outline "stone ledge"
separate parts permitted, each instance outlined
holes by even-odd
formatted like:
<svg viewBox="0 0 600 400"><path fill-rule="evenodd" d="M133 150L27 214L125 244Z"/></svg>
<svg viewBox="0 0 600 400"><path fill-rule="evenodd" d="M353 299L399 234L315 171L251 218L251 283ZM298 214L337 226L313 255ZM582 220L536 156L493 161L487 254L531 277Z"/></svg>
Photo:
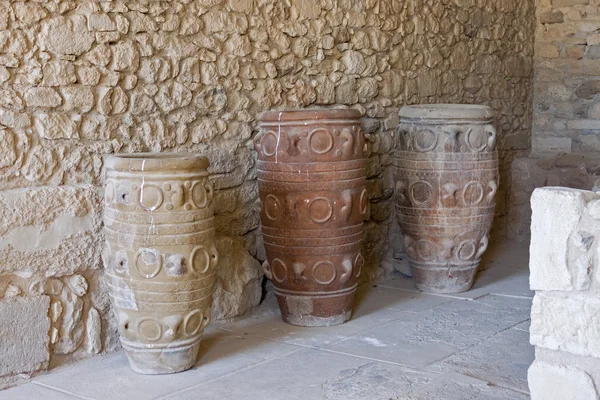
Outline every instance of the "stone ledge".
<svg viewBox="0 0 600 400"><path fill-rule="evenodd" d="M588 202L600 199L595 193L581 190L555 187L535 189L531 199L532 214L531 229L530 260L530 286L532 290L559 291L585 290L589 288L591 281L592 259L598 244L595 235L597 231L592 224L585 224L582 220L587 212Z"/></svg>
<svg viewBox="0 0 600 400"><path fill-rule="evenodd" d="M598 400L599 398L592 378L585 372L574 367L557 364L551 364L536 360L528 370L528 380L532 400Z"/></svg>
<svg viewBox="0 0 600 400"><path fill-rule="evenodd" d="M0 376L22 373L31 373L47 367L49 359L49 336L50 322L48 315L50 300L47 296L21 298L0 300L0 320L2 324L0 328Z"/></svg>
<svg viewBox="0 0 600 400"><path fill-rule="evenodd" d="M592 293L571 293L549 292L537 292L533 300L531 315L530 340L531 344L551 350L558 350L582 356L589 356L600 358L600 318L600 295Z"/></svg>

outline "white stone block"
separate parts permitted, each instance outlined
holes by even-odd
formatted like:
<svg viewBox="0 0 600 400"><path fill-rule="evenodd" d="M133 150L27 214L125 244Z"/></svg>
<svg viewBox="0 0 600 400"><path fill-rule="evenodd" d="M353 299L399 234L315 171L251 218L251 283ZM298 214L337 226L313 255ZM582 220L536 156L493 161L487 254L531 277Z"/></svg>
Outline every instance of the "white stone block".
<svg viewBox="0 0 600 400"><path fill-rule="evenodd" d="M583 250L577 250L570 258L574 261L569 263L569 247L578 246L577 238L583 239L590 235L585 232L579 232L578 227L588 201L596 199L597 195L592 192L573 189L555 187L537 188L533 193L531 200L532 213L530 255L530 286L532 290L557 291L569 291L586 289L589 285L589 274L587 270L590 266L578 259Z"/></svg>
<svg viewBox="0 0 600 400"><path fill-rule="evenodd" d="M592 379L587 373L571 366L566 366L535 361L528 371L528 382L532 400L598 400L599 396Z"/></svg>
<svg viewBox="0 0 600 400"><path fill-rule="evenodd" d="M564 351L578 355L600 358L600 298L586 293L547 293L537 292L534 298L531 313L530 340L531 344L547 349Z"/></svg>
<svg viewBox="0 0 600 400"><path fill-rule="evenodd" d="M46 295L41 297L17 298L0 301L0 376L7 375L32 372L46 367L49 357L49 337L50 321L48 317L48 311L50 299Z"/></svg>

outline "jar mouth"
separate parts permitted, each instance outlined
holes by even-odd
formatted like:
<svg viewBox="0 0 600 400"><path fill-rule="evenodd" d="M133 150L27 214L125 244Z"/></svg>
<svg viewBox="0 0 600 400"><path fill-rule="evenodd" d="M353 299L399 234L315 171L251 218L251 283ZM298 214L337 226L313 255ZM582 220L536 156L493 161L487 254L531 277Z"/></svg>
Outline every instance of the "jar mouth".
<svg viewBox="0 0 600 400"><path fill-rule="evenodd" d="M418 118L429 119L466 119L489 120L494 119L494 113L493 109L485 105L471 104L421 104L415 105L405 106L401 108L399 114L401 118L420 119Z"/></svg>
<svg viewBox="0 0 600 400"><path fill-rule="evenodd" d="M199 172L206 171L209 165L209 161L206 157L199 154L189 153L148 153L139 153L113 154L105 156L104 166L106 170L110 170L134 172L166 171Z"/></svg>
<svg viewBox="0 0 600 400"><path fill-rule="evenodd" d="M306 109L287 110L275 111L267 111L260 114L258 118L261 123L294 122L292 121L312 121L337 119L360 119L361 115L360 111L351 108L345 109L319 108L308 108Z"/></svg>

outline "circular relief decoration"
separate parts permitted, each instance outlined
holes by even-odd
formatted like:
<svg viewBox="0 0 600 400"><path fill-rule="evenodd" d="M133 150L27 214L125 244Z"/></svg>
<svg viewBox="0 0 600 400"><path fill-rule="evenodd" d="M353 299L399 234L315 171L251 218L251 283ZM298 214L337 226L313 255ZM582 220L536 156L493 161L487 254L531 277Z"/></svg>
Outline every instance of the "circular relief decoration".
<svg viewBox="0 0 600 400"><path fill-rule="evenodd" d="M458 254L458 258L463 261L468 261L472 259L474 257L477 250L477 246L474 240L468 240L460 243L457 254Z"/></svg>
<svg viewBox="0 0 600 400"><path fill-rule="evenodd" d="M333 147L333 136L325 129L320 129L313 130L309 135L308 138L309 145L311 150L315 153L320 154L324 154L330 151Z"/></svg>
<svg viewBox="0 0 600 400"><path fill-rule="evenodd" d="M473 182L468 183L463 190L463 197L465 204L472 206L479 204L483 200L484 194L484 188L482 184L478 182Z"/></svg>
<svg viewBox="0 0 600 400"><path fill-rule="evenodd" d="M140 276L149 279L155 277L160 272L162 265L162 258L158 251L153 249L140 249L136 261L136 267Z"/></svg>
<svg viewBox="0 0 600 400"><path fill-rule="evenodd" d="M270 195L266 196L264 203L264 211L267 217L272 220L277 220L280 216L282 212L282 208L281 204L279 200L276 196L270 194Z"/></svg>
<svg viewBox="0 0 600 400"><path fill-rule="evenodd" d="M262 151L265 156L272 156L277 152L278 139L276 133L272 131L267 131L261 139Z"/></svg>
<svg viewBox="0 0 600 400"><path fill-rule="evenodd" d="M203 274L207 272L210 266L211 259L209 253L206 248L202 247L196 247L193 251L191 257L193 270L200 274Z"/></svg>
<svg viewBox="0 0 600 400"><path fill-rule="evenodd" d="M313 276L317 283L324 285L330 284L335 280L336 276L336 271L335 267L333 263L329 261L318 261L313 267Z"/></svg>
<svg viewBox="0 0 600 400"><path fill-rule="evenodd" d="M190 337L196 335L202 327L202 324L204 319L203 314L201 310L194 310L187 315L184 319L183 324L183 330L186 336Z"/></svg>
<svg viewBox="0 0 600 400"><path fill-rule="evenodd" d="M162 190L156 185L143 183L139 190L139 200L140 204L145 210L149 211L153 211L159 208L163 202L164 199Z"/></svg>
<svg viewBox="0 0 600 400"><path fill-rule="evenodd" d="M191 191L192 195L192 200L195 206L199 208L203 208L207 206L208 202L208 195L206 190L202 182L195 182L192 187Z"/></svg>
<svg viewBox="0 0 600 400"><path fill-rule="evenodd" d="M360 275L365 263L365 260L361 253L358 253L356 257L354 262L355 276L358 278Z"/></svg>
<svg viewBox="0 0 600 400"><path fill-rule="evenodd" d="M140 336L147 341L151 342L155 342L159 340L162 336L163 331L162 326L159 322L149 317L143 317L138 320L137 329Z"/></svg>
<svg viewBox="0 0 600 400"><path fill-rule="evenodd" d="M105 189L105 193L104 197L105 203L106 205L110 205L114 201L115 195L115 189L114 184L110 181L106 183Z"/></svg>
<svg viewBox="0 0 600 400"><path fill-rule="evenodd" d="M415 134L414 139L414 145L417 151L422 152L427 152L432 150L436 147L437 143L437 134L431 130L427 129L419 131Z"/></svg>
<svg viewBox="0 0 600 400"><path fill-rule="evenodd" d="M333 213L333 207L329 199L322 197L317 197L310 203L309 208L309 213L310 217L314 222L319 223L324 223L328 221L332 217Z"/></svg>
<svg viewBox="0 0 600 400"><path fill-rule="evenodd" d="M471 128L466 131L466 143L470 150L476 152L482 152L487 147L488 143L489 135L485 130L479 131L480 130L475 131Z"/></svg>
<svg viewBox="0 0 600 400"><path fill-rule="evenodd" d="M418 181L411 186L410 191L410 197L413 204L418 205L427 205L432 199L433 193L433 189L430 183L426 181Z"/></svg>
<svg viewBox="0 0 600 400"><path fill-rule="evenodd" d="M182 276L186 274L188 270L187 266L187 262L184 256L180 254L174 254L167 257L165 265L165 273L170 276Z"/></svg>
<svg viewBox="0 0 600 400"><path fill-rule="evenodd" d="M364 189L363 190L360 197L360 211L362 215L365 215L367 213L369 202L367 189Z"/></svg>
<svg viewBox="0 0 600 400"><path fill-rule="evenodd" d="M271 272L274 280L280 283L281 283L286 279L287 275L287 267L283 261L277 258L273 260L274 261L270 264L271 266Z"/></svg>
<svg viewBox="0 0 600 400"><path fill-rule="evenodd" d="M418 256L421 260L426 261L431 261L436 259L436 248L434 244L430 241L425 239L420 239L422 240L417 241L415 248Z"/></svg>

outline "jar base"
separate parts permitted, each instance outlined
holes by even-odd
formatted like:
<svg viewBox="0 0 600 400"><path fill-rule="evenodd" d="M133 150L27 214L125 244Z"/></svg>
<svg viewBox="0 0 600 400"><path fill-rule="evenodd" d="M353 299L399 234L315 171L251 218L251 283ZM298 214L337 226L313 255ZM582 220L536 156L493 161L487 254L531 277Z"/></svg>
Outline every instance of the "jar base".
<svg viewBox="0 0 600 400"><path fill-rule="evenodd" d="M470 290L474 282L475 275L479 265L479 261L468 265L454 266L443 266L423 265L414 263L410 263L412 273L416 288L421 291L426 293L447 294L466 292Z"/></svg>
<svg viewBox="0 0 600 400"><path fill-rule="evenodd" d="M331 326L342 324L351 318L354 299L356 291L356 286L336 292L330 293L311 294L307 293L302 294L286 292L280 289L276 288L275 293L280 307L282 318L285 322L293 325L310 327Z"/></svg>
<svg viewBox="0 0 600 400"><path fill-rule="evenodd" d="M129 347L122 341L129 363L133 371L140 374L150 375L169 374L181 372L191 369L196 364L201 340L199 338L196 342L183 346L172 348L148 349Z"/></svg>
<svg viewBox="0 0 600 400"><path fill-rule="evenodd" d="M312 315L304 315L282 314L282 318L286 323L297 326L310 327L322 327L339 325L344 323L351 319L352 311L346 311L341 314L328 317L320 317Z"/></svg>

